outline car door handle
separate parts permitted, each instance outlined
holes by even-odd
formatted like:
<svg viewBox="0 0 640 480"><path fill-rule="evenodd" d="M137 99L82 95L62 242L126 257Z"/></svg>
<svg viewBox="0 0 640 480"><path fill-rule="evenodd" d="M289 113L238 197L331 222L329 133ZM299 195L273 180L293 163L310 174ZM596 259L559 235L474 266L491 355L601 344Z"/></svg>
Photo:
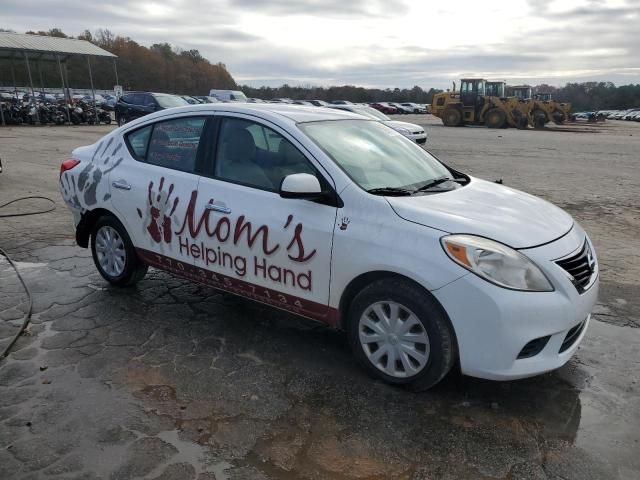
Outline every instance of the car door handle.
<svg viewBox="0 0 640 480"><path fill-rule="evenodd" d="M230 214L231 213L231 209L226 206L227 205L221 204L208 203L205 207L207 210L211 210L219 212L226 214Z"/></svg>
<svg viewBox="0 0 640 480"><path fill-rule="evenodd" d="M131 185L129 185L126 181L122 180L120 180L112 182L112 186L115 188L126 190L131 190Z"/></svg>

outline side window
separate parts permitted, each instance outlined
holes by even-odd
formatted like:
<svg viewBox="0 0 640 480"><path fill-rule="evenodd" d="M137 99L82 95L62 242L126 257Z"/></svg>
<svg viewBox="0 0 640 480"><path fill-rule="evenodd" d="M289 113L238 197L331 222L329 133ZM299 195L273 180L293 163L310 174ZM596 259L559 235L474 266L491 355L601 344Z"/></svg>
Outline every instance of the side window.
<svg viewBox="0 0 640 480"><path fill-rule="evenodd" d="M121 97L122 101L123 101L127 103L134 103L134 95L132 94L126 94Z"/></svg>
<svg viewBox="0 0 640 480"><path fill-rule="evenodd" d="M240 119L227 118L223 119L219 137L216 157L215 174L217 178L258 188L271 191L278 191L283 178L288 175L295 173L308 173L317 176L316 170L299 150L277 132L254 122Z"/></svg>
<svg viewBox="0 0 640 480"><path fill-rule="evenodd" d="M197 151L205 121L204 117L186 117L154 124L146 156L147 163L162 167L188 172L195 171Z"/></svg>
<svg viewBox="0 0 640 480"><path fill-rule="evenodd" d="M145 106L153 106L156 104L155 100L152 96L148 94L144 94L142 104Z"/></svg>
<svg viewBox="0 0 640 480"><path fill-rule="evenodd" d="M146 158L150 135L154 126L150 125L132 132L127 135L127 142L133 155L136 159L143 160Z"/></svg>

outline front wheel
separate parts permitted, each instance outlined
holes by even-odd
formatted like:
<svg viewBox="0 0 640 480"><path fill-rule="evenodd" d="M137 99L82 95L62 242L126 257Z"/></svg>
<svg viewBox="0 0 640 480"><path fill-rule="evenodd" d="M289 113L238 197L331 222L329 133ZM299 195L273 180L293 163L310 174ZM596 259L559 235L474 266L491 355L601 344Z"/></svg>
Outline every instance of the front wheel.
<svg viewBox="0 0 640 480"><path fill-rule="evenodd" d="M448 108L443 112L442 119L444 126L460 126L462 122L462 113L459 109L455 108Z"/></svg>
<svg viewBox="0 0 640 480"><path fill-rule="evenodd" d="M426 390L439 382L451 369L456 359L456 346L454 333L446 314L437 301L426 291L408 281L401 279L384 279L373 283L363 289L354 299L349 310L348 335L354 355L358 361L370 374L392 384L404 385L415 391Z"/></svg>
<svg viewBox="0 0 640 480"><path fill-rule="evenodd" d="M506 117L505 112L497 108L495 108L488 111L485 116L485 123L488 128L497 129L503 128L506 122Z"/></svg>
<svg viewBox="0 0 640 480"><path fill-rule="evenodd" d="M104 216L97 221L91 236L91 249L94 262L101 276L111 284L117 286L124 286L133 285L144 277L147 271L148 267L140 261L135 253L135 249L124 227L116 218L109 216Z"/></svg>

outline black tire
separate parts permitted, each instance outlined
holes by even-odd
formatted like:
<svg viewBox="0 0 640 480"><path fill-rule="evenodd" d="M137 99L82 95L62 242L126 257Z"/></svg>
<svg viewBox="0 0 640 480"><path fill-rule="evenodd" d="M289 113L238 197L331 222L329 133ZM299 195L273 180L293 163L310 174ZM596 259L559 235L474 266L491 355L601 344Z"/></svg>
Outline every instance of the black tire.
<svg viewBox="0 0 640 480"><path fill-rule="evenodd" d="M488 111L485 115L485 125L489 128L495 129L499 129L504 127L506 123L506 115L504 111L497 108L493 108Z"/></svg>
<svg viewBox="0 0 640 480"><path fill-rule="evenodd" d="M106 125L110 125L112 122L111 116L105 116L103 120Z"/></svg>
<svg viewBox="0 0 640 480"><path fill-rule="evenodd" d="M528 127L528 120L526 115L522 115L518 117L516 117L516 125L517 129L527 129Z"/></svg>
<svg viewBox="0 0 640 480"><path fill-rule="evenodd" d="M122 126L126 124L127 123L127 119L125 115L120 115L118 118L118 126Z"/></svg>
<svg viewBox="0 0 640 480"><path fill-rule="evenodd" d="M565 114L559 110L555 110L552 115L552 116L554 123L559 124L557 125L563 124L566 118L565 119Z"/></svg>
<svg viewBox="0 0 640 480"><path fill-rule="evenodd" d="M135 249L126 230L119 220L112 216L107 215L99 218L95 224L91 236L91 249L94 262L98 271L104 279L114 286L128 286L133 285L142 279L147 274L148 266L142 263L136 254ZM104 269L98 257L98 253L96 247L96 238L100 230L107 227L116 231L124 245L124 255L125 253L124 267L121 273L116 275L111 274Z"/></svg>
<svg viewBox="0 0 640 480"><path fill-rule="evenodd" d="M357 361L373 376L392 384L404 386L414 391L422 391L430 388L442 380L451 369L457 360L457 350L454 332L446 312L430 293L410 281L400 278L386 278L372 283L359 292L350 304L348 315L347 333L353 353ZM372 363L365 352L365 348L360 340L361 320L368 308L377 302L392 301L407 309L417 317L428 337L429 354L425 365L416 374L402 377L389 375Z"/></svg>
<svg viewBox="0 0 640 480"><path fill-rule="evenodd" d="M534 128L544 128L545 124L548 122L546 114L543 110L539 109L537 109L533 111L531 115L533 120Z"/></svg>
<svg viewBox="0 0 640 480"><path fill-rule="evenodd" d="M452 126L450 127L460 126L462 121L462 114L460 110L456 108L448 108L443 112L442 119L444 126Z"/></svg>

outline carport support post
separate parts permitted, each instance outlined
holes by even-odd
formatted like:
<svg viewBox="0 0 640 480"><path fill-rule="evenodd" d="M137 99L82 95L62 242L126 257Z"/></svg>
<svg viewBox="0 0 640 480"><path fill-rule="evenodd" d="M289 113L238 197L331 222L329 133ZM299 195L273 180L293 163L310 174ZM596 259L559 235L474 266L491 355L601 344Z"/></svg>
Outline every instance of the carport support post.
<svg viewBox="0 0 640 480"><path fill-rule="evenodd" d="M39 59L37 62L39 76L42 94L44 95L45 93L45 89L44 85L42 71L41 66L41 62ZM46 101L46 96L44 98Z"/></svg>
<svg viewBox="0 0 640 480"><path fill-rule="evenodd" d="M6 125L4 114L4 110L5 102L1 101L3 102L0 102L0 119L1 123L3 126Z"/></svg>
<svg viewBox="0 0 640 480"><path fill-rule="evenodd" d="M71 123L70 116L69 108L69 104L67 96L67 93L65 89L65 81L59 55L57 54L56 53L56 58L60 73L62 84L62 91L64 100L65 108L67 116L67 120L69 124Z"/></svg>
<svg viewBox="0 0 640 480"><path fill-rule="evenodd" d="M119 85L118 73L117 68L116 58L113 58L113 63L115 75L115 79L116 81L115 85Z"/></svg>
<svg viewBox="0 0 640 480"><path fill-rule="evenodd" d="M31 92L32 93L30 103L35 106L36 118L39 124L40 123L40 119L39 114L37 103L33 100L35 100L35 95L31 71L29 63L28 55L25 50L24 55L30 84Z"/></svg>
<svg viewBox="0 0 640 480"><path fill-rule="evenodd" d="M12 79L13 84L14 88L14 94L16 97L17 99L17 85L16 87L15 73L13 57L10 62Z"/></svg>
<svg viewBox="0 0 640 480"><path fill-rule="evenodd" d="M96 123L96 125L99 125L98 115L96 102L95 97L95 91L93 82L91 65L89 56L87 56L87 60L89 72L90 82L92 93L94 104L94 111Z"/></svg>

